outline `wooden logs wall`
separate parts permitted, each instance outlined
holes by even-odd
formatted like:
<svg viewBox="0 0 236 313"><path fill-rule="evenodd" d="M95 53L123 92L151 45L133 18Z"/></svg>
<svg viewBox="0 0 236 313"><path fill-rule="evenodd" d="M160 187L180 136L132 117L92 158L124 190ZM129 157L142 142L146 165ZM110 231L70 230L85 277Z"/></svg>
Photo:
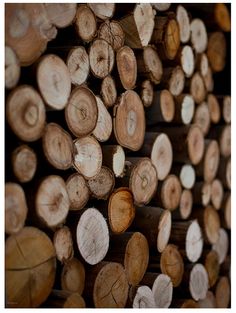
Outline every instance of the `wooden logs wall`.
<svg viewBox="0 0 236 313"><path fill-rule="evenodd" d="M143 4L91 4L27 4L5 4L5 63L6 111L5 143L5 272L6 307L86 307L105 308L230 307L231 180L231 112L230 79L230 6L223 4Z"/></svg>

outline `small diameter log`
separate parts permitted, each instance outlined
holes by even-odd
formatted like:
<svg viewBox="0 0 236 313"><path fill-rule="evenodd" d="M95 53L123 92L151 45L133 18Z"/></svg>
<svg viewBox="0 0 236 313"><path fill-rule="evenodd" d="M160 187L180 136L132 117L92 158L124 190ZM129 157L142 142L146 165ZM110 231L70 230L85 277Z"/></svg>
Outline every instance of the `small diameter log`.
<svg viewBox="0 0 236 313"><path fill-rule="evenodd" d="M77 33L81 39L85 42L89 42L93 40L95 38L97 31L97 23L96 18L93 12L88 6L84 4L80 4L79 6L78 4L75 20L75 26Z"/></svg>
<svg viewBox="0 0 236 313"><path fill-rule="evenodd" d="M208 183L204 181L198 182L196 182L193 188L193 203L197 205L206 206L209 204L211 197L211 183Z"/></svg>
<svg viewBox="0 0 236 313"><path fill-rule="evenodd" d="M179 206L182 190L181 186L180 181L177 176L171 174L166 177L164 181L158 184L157 192L154 198L155 203L159 206L171 211L175 210Z"/></svg>
<svg viewBox="0 0 236 313"><path fill-rule="evenodd" d="M96 126L94 130L93 129L93 134L96 139L101 142L104 142L108 140L111 135L112 131L112 119L110 114L107 109L102 100L99 96L96 96L97 105L98 111L98 117Z"/></svg>
<svg viewBox="0 0 236 313"><path fill-rule="evenodd" d="M157 52L157 50L154 46L148 45L138 52L136 52L137 60L137 68L139 76L144 77L151 80L151 82L155 84L159 84L161 81L163 73L163 68L162 63Z"/></svg>
<svg viewBox="0 0 236 313"><path fill-rule="evenodd" d="M211 192L211 202L216 210L219 210L221 208L224 195L223 185L219 179L214 179L212 183Z"/></svg>
<svg viewBox="0 0 236 313"><path fill-rule="evenodd" d="M171 214L168 210L164 210L160 208L156 207L151 207L147 206L145 207L136 207L136 213L134 223L135 228L141 231L146 237L148 241L150 247L158 250L159 253L163 252L168 243L170 235L171 229Z"/></svg>
<svg viewBox="0 0 236 313"><path fill-rule="evenodd" d="M156 9L158 11L166 11L170 8L171 4L172 3L151 3L151 4L155 10Z"/></svg>
<svg viewBox="0 0 236 313"><path fill-rule="evenodd" d="M222 205L223 213L221 210L221 216L223 216L224 222L223 220L223 224L227 229L231 229L231 194L229 193L225 193L224 199Z"/></svg>
<svg viewBox="0 0 236 313"><path fill-rule="evenodd" d="M12 152L11 160L12 162L12 167L14 174L18 180L19 182L23 183L28 182L32 180L35 174L37 167L37 156L33 149L32 149L27 145L22 145L18 147Z"/></svg>
<svg viewBox="0 0 236 313"><path fill-rule="evenodd" d="M100 172L102 164L102 152L101 147L97 140L94 138L90 136L86 137L84 137L74 141L74 161L73 161L75 169L87 179L92 178L98 174Z"/></svg>
<svg viewBox="0 0 236 313"><path fill-rule="evenodd" d="M229 96L224 96L223 101L223 106L222 110L223 120L224 118L225 123L231 123L231 97Z"/></svg>
<svg viewBox="0 0 236 313"><path fill-rule="evenodd" d="M111 236L111 240L109 250L106 258L110 261L120 262L120 263L124 264L124 268L129 285L133 286L137 286L141 281L147 269L149 258L149 248L147 240L143 234L139 232L133 232L135 233L128 232L124 232L126 233Z"/></svg>
<svg viewBox="0 0 236 313"><path fill-rule="evenodd" d="M152 8L151 4L145 3L136 4L133 14L130 14L119 21L125 33L125 42L129 47L134 48L141 48L147 46L150 42L154 27L154 23L155 13Z"/></svg>
<svg viewBox="0 0 236 313"><path fill-rule="evenodd" d="M200 257L202 253L203 249L203 243L202 232L197 220L189 220L191 221L172 222L170 241L171 242L175 244L180 248L184 248L186 255L190 262L196 262Z"/></svg>
<svg viewBox="0 0 236 313"><path fill-rule="evenodd" d="M206 102L205 101L200 104L197 105L194 116L193 123L195 123L196 126L197 124L202 131L204 135L205 136L206 136L210 128L211 122L211 120L209 108Z"/></svg>
<svg viewBox="0 0 236 313"><path fill-rule="evenodd" d="M176 11L176 19L178 23L179 27L180 40L182 43L186 43L189 41L190 37L190 19L187 11L182 5L178 5Z"/></svg>
<svg viewBox="0 0 236 313"><path fill-rule="evenodd" d="M56 254L57 259L62 263L65 263L72 258L73 258L74 253L72 235L70 229L66 226L64 226L60 228L54 233L53 239L53 243L55 248Z"/></svg>
<svg viewBox="0 0 236 313"><path fill-rule="evenodd" d="M219 166L218 170L218 174L217 175L220 180L225 188L227 189L231 189L231 158L220 158Z"/></svg>
<svg viewBox="0 0 236 313"><path fill-rule="evenodd" d="M72 161L73 143L72 139L69 133L64 130L59 124L53 123L49 123L45 128L42 139L42 143L44 154L48 162L54 167L58 169L63 170L69 169L72 165Z"/></svg>
<svg viewBox="0 0 236 313"><path fill-rule="evenodd" d="M190 124L194 115L195 108L195 104L193 98L190 94L182 94L176 97L175 98L175 113L173 121L176 123L183 124L187 125Z"/></svg>
<svg viewBox="0 0 236 313"><path fill-rule="evenodd" d="M192 77L190 83L190 92L194 100L197 104L199 104L203 102L206 96L206 91L203 79L200 73L199 72L195 72L195 73Z"/></svg>
<svg viewBox="0 0 236 313"><path fill-rule="evenodd" d="M125 38L125 34L123 30L123 29L118 21L111 21L107 20L103 23L102 23L98 31L98 38L100 38L106 40L112 47L115 51L118 51L123 45L124 47Z"/></svg>
<svg viewBox="0 0 236 313"><path fill-rule="evenodd" d="M175 66L177 67L169 68L164 68L163 73L162 82L163 86L165 86L170 91L173 96L179 96L183 91L185 84L185 76L183 71L181 67L179 66Z"/></svg>
<svg viewBox="0 0 236 313"><path fill-rule="evenodd" d="M207 291L206 297L205 298L198 301L198 304L200 308L216 308L216 301L215 296L212 291Z"/></svg>
<svg viewBox="0 0 236 313"><path fill-rule="evenodd" d="M230 14L228 8L225 3L218 3L214 5L214 10L215 20L218 25L223 31L228 32L231 30L231 21Z"/></svg>
<svg viewBox="0 0 236 313"><path fill-rule="evenodd" d="M199 71L202 76L203 77L207 75L209 67L208 57L207 57L206 53L200 53L202 54L197 54L196 59L196 67L198 71Z"/></svg>
<svg viewBox="0 0 236 313"><path fill-rule="evenodd" d="M108 209L108 213L109 223L111 229L114 234L119 234L124 232L131 224L135 216L135 209L133 201L133 196L131 192L128 188L121 187L112 193L109 199Z"/></svg>
<svg viewBox="0 0 236 313"><path fill-rule="evenodd" d="M14 88L17 84L19 80L21 71L20 64L18 58L16 54L12 48L8 46L5 46L5 88L10 89Z"/></svg>
<svg viewBox="0 0 236 313"><path fill-rule="evenodd" d="M107 108L111 107L115 104L117 97L117 92L115 82L115 80L109 75L102 80L101 87L101 91L100 91L102 99Z"/></svg>
<svg viewBox="0 0 236 313"><path fill-rule="evenodd" d="M106 41L102 39L95 39L92 43L89 50L89 61L92 74L96 77L102 79L106 77L112 71L114 64L115 60L115 56L114 51L111 45Z"/></svg>
<svg viewBox="0 0 236 313"><path fill-rule="evenodd" d="M61 284L62 290L68 291L71 292L75 292L81 295L82 295L84 289L85 281L85 270L83 265L78 259L74 258L72 258L65 263L62 270L61 277Z"/></svg>
<svg viewBox="0 0 236 313"><path fill-rule="evenodd" d="M103 164L110 168L114 173L115 177L122 177L124 172L125 166L125 154L123 149L122 146L116 145L103 145L102 148L103 160Z"/></svg>
<svg viewBox="0 0 236 313"><path fill-rule="evenodd" d="M189 288L192 298L197 301L205 298L208 290L209 284L208 276L207 272L205 268L202 264L198 263L194 265L190 273L189 282Z"/></svg>
<svg viewBox="0 0 236 313"><path fill-rule="evenodd" d="M132 307L136 309L139 308L143 308L141 309L148 308L155 308L156 306L153 293L151 289L147 286L142 286L138 287L133 299Z"/></svg>
<svg viewBox="0 0 236 313"><path fill-rule="evenodd" d="M140 94L144 107L150 107L153 102L154 93L153 86L152 82L151 81L147 79L148 80L144 80L141 85L141 89Z"/></svg>
<svg viewBox="0 0 236 313"><path fill-rule="evenodd" d="M162 59L168 59L172 60L175 58L180 45L180 37L179 26L177 20L173 17L162 16L158 16L156 17L155 18L155 24L154 29L152 35L151 42L156 45Z"/></svg>
<svg viewBox="0 0 236 313"><path fill-rule="evenodd" d="M175 113L175 102L173 97L171 93L166 89L159 91L155 91L153 94L153 99L151 105L145 112L146 116L146 121L147 125L154 125L159 123L157 122L170 122L173 120Z"/></svg>
<svg viewBox="0 0 236 313"><path fill-rule="evenodd" d="M172 166L172 170L171 172L176 175L179 179L183 188L190 189L192 189L195 183L196 176L195 174L195 170L192 165L188 164L181 165L179 164L175 164Z"/></svg>
<svg viewBox="0 0 236 313"><path fill-rule="evenodd" d="M221 32L214 32L209 35L208 45L207 50L207 54L209 62L213 71L215 72L219 72L223 70L225 66L226 60L226 48L227 50L225 35Z"/></svg>
<svg viewBox="0 0 236 313"><path fill-rule="evenodd" d="M184 271L184 266L183 259L178 249L175 245L171 244L168 244L164 250L161 255L160 262L161 269L162 273L168 275L172 281L173 287L175 287L179 286L182 280L183 275Z"/></svg>
<svg viewBox="0 0 236 313"><path fill-rule="evenodd" d="M18 233L24 226L28 210L24 191L21 186L15 183L10 183L10 182L5 184L5 232L9 235Z"/></svg>
<svg viewBox="0 0 236 313"><path fill-rule="evenodd" d="M126 164L128 168L128 172L130 172L125 175L129 177L129 187L133 195L135 204L140 205L144 205L149 203L155 193L157 186L158 182L158 178L155 166L153 164L150 158L130 158L126 158Z"/></svg>
<svg viewBox="0 0 236 313"><path fill-rule="evenodd" d="M74 20L76 13L77 7L76 3L45 3L44 5L46 9L48 17L52 24L59 28L64 28L70 25L71 25Z"/></svg>
<svg viewBox="0 0 236 313"><path fill-rule="evenodd" d="M69 199L64 180L59 176L54 175L50 175L43 179L41 183L38 188L35 199L35 206L36 214L45 225L50 228L54 228L61 225L65 222L69 209Z"/></svg>
<svg viewBox="0 0 236 313"><path fill-rule="evenodd" d="M77 293L73 293L63 290L56 290L54 289L44 304L43 307L50 308L85 308L86 306L85 302L81 295Z"/></svg>
<svg viewBox="0 0 236 313"><path fill-rule="evenodd" d="M200 163L198 164L196 168L196 172L197 176L202 177L203 177L204 181L208 183L212 182L216 176L218 170L220 159L220 153L219 146L216 140L213 140L205 139L205 149L204 156Z"/></svg>
<svg viewBox="0 0 236 313"><path fill-rule="evenodd" d="M21 231L14 235L12 235L6 240L5 251L5 270L6 292L6 307L16 307L20 308L25 307L38 307L47 299L52 289L54 283L56 268L55 251L52 243L48 236L39 229L32 227L24 227Z"/></svg>
<svg viewBox="0 0 236 313"><path fill-rule="evenodd" d="M68 101L70 95L71 89L71 81L70 74L66 65L63 60L59 57L53 54L47 54L40 59L38 64L37 69L36 77L39 90L43 98L49 107L56 110L60 110L64 109Z"/></svg>
<svg viewBox="0 0 236 313"><path fill-rule="evenodd" d="M105 20L112 18L114 14L115 10L115 3L88 3L89 6L96 16L97 17L100 19Z"/></svg>
<svg viewBox="0 0 236 313"><path fill-rule="evenodd" d="M115 179L114 174L108 167L102 166L100 171L95 177L90 179L87 181L88 185L88 186L93 197L100 199L107 200L107 199L112 192L114 188L115 183Z"/></svg>
<svg viewBox="0 0 236 313"><path fill-rule="evenodd" d="M212 92L214 88L214 83L212 70L211 69L209 65L207 73L204 77L203 75L203 78L205 87L208 92Z"/></svg>
<svg viewBox="0 0 236 313"><path fill-rule="evenodd" d="M88 88L82 86L74 89L71 94L69 100L65 109L65 116L67 124L71 132L77 137L82 137L90 134L95 128L97 123L98 115L98 108L96 98L92 91Z"/></svg>
<svg viewBox="0 0 236 313"><path fill-rule="evenodd" d="M193 205L193 196L191 191L186 189L183 189L181 195L179 207L179 212L176 211L176 209L173 213L173 217L176 215L174 214L178 214L178 218L180 215L180 218L185 220L188 219L191 214Z"/></svg>
<svg viewBox="0 0 236 313"><path fill-rule="evenodd" d="M116 56L116 62L119 75L119 77L123 86L125 90L134 89L135 87L137 76L137 63L135 55L133 51L130 47L126 46L123 46L117 51Z"/></svg>
<svg viewBox="0 0 236 313"><path fill-rule="evenodd" d="M228 252L229 246L229 240L228 235L225 229L221 228L219 230L219 237L217 241L213 244L212 248L218 255L219 259L219 263L222 264L226 258Z"/></svg>
<svg viewBox="0 0 236 313"><path fill-rule="evenodd" d="M90 193L87 183L83 176L78 173L73 173L75 174L70 175L67 180L66 182L66 186L68 194L70 205L70 210L81 210L87 203L89 199Z"/></svg>
<svg viewBox="0 0 236 313"><path fill-rule="evenodd" d="M172 145L170 140L167 135L163 133L151 132L146 132L145 135L144 143L140 151L142 155L150 157L154 166L155 166L157 173L158 180L162 181L166 178L170 171L172 164L173 158Z"/></svg>
<svg viewBox="0 0 236 313"><path fill-rule="evenodd" d="M206 256L204 265L208 275L209 283L209 288L213 287L218 279L220 268L219 258L217 252L216 252L213 250L211 250Z"/></svg>
<svg viewBox="0 0 236 313"><path fill-rule="evenodd" d="M219 280L216 286L215 296L216 298L216 307L219 308L227 308L229 307L230 299L230 283L228 277L224 276L222 276Z"/></svg>
<svg viewBox="0 0 236 313"><path fill-rule="evenodd" d="M89 74L89 58L85 48L83 46L79 46L70 50L68 55L67 58L66 62L70 75L72 84L77 85L81 85L86 82L87 79Z"/></svg>
<svg viewBox="0 0 236 313"><path fill-rule="evenodd" d="M45 107L41 97L35 89L28 85L23 85L14 89L10 94L7 99L6 108L6 117L8 122L10 126L13 131L21 140L29 142L39 139L42 135L45 124L46 115L45 111Z"/></svg>
<svg viewBox="0 0 236 313"><path fill-rule="evenodd" d="M144 108L141 100L138 94L135 91L129 90L124 93L121 96L113 111L114 118L113 120L113 124L115 136L117 140L120 145L129 149L135 151L139 150L143 144L144 140L145 130L145 117Z"/></svg>
<svg viewBox="0 0 236 313"><path fill-rule="evenodd" d="M231 156L231 125L225 125L223 126L218 126L213 129L209 132L209 137L214 139L218 140L220 148L220 152L222 156L226 158Z"/></svg>
<svg viewBox="0 0 236 313"><path fill-rule="evenodd" d="M219 123L219 122L221 118L221 111L219 103L216 96L212 94L208 94L207 98L207 102L209 110L211 121L211 122L215 124Z"/></svg>
<svg viewBox="0 0 236 313"><path fill-rule="evenodd" d="M195 64L194 53L193 55L193 50L189 45L185 45L181 50L179 53L180 63L186 77L191 77L194 71Z"/></svg>
<svg viewBox="0 0 236 313"><path fill-rule="evenodd" d="M202 53L206 50L208 41L207 33L206 28L204 23L201 19L197 18L193 19L190 25L191 35L191 42L193 47L197 54L198 53Z"/></svg>
<svg viewBox="0 0 236 313"><path fill-rule="evenodd" d="M84 259L88 264L93 265L99 263L105 256L108 250L109 244L109 234L108 227L106 221L101 213L97 209L93 208L87 208L81 216L78 223L76 235L78 248L81 254Z"/></svg>

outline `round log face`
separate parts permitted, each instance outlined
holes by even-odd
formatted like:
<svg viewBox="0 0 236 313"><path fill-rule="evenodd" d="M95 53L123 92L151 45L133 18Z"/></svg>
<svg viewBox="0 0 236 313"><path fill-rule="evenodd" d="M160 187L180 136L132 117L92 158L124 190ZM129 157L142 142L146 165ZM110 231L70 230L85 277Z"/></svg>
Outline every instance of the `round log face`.
<svg viewBox="0 0 236 313"><path fill-rule="evenodd" d="M204 135L205 136L206 136L209 130L211 122L211 120L209 108L206 102L202 102L200 105L199 103L195 111L194 120L195 125L199 126L199 127L202 131Z"/></svg>
<svg viewBox="0 0 236 313"><path fill-rule="evenodd" d="M161 253L163 252L167 245L170 237L171 231L172 220L171 219L171 213L167 210L165 210L162 214L160 218L158 226L157 245L157 250Z"/></svg>
<svg viewBox="0 0 236 313"><path fill-rule="evenodd" d="M202 232L197 220L194 220L190 225L187 232L186 239L186 252L188 259L192 262L196 262L200 257L202 253L203 247L203 243Z"/></svg>
<svg viewBox="0 0 236 313"><path fill-rule="evenodd" d="M191 271L190 275L189 286L190 292L194 300L198 301L200 299L204 299L206 296L208 289L208 283L209 285L208 279L208 275L204 266L203 265L198 263L199 264L194 265L193 269Z"/></svg>
<svg viewBox="0 0 236 313"><path fill-rule="evenodd" d="M136 294L133 301L133 308L137 309L138 308L155 308L156 306L152 290L147 286L141 286L139 287L138 288Z"/></svg>
<svg viewBox="0 0 236 313"><path fill-rule="evenodd" d="M173 60L175 57L177 53L178 49L180 45L180 38L179 27L177 21L174 19L170 19L167 25L164 38L165 52L168 59Z"/></svg>
<svg viewBox="0 0 236 313"><path fill-rule="evenodd" d="M129 287L128 283L123 266L121 264L117 263L110 262L103 266L96 278L93 291L93 297L94 303L96 308L124 308L128 297L128 291Z"/></svg>
<svg viewBox="0 0 236 313"><path fill-rule="evenodd" d="M219 123L221 116L220 106L218 101L216 97L212 94L208 94L207 101L207 102L209 109L211 120L211 122L215 124Z"/></svg>
<svg viewBox="0 0 236 313"><path fill-rule="evenodd" d="M225 229L221 228L220 227L219 233L219 237L215 244L213 244L212 249L217 252L219 260L219 262L221 265L224 261L227 255L229 247L229 242L228 235Z"/></svg>
<svg viewBox="0 0 236 313"><path fill-rule="evenodd" d="M119 50L124 44L125 39L125 35L123 30L119 23L115 21L111 21L107 20L102 24L101 25L98 32L98 37L107 41L112 47L115 51Z"/></svg>
<svg viewBox="0 0 236 313"><path fill-rule="evenodd" d="M86 5L83 5L83 4L78 6L76 14L76 19L75 24L78 35L80 36L83 41L88 42L92 41L96 34L97 26L96 18L94 14L90 8Z"/></svg>
<svg viewBox="0 0 236 313"><path fill-rule="evenodd" d="M194 186L195 180L195 171L193 167L194 166L188 165L190 164L186 164L182 166L180 173L180 180L182 184L183 188L190 189Z"/></svg>
<svg viewBox="0 0 236 313"><path fill-rule="evenodd" d="M207 254L205 261L205 267L208 274L209 284L209 286L210 288L215 285L216 281L217 281L220 269L219 258L217 252L216 252L213 250Z"/></svg>
<svg viewBox="0 0 236 313"><path fill-rule="evenodd" d="M161 80L163 72L162 62L161 61L158 54L156 49L152 46L148 46L144 48L143 53L143 57L146 70L149 74L149 77L151 81L155 84L159 84Z"/></svg>
<svg viewBox="0 0 236 313"><path fill-rule="evenodd" d="M226 225L227 228L230 229L231 229L231 193L227 198L224 210L224 217Z"/></svg>
<svg viewBox="0 0 236 313"><path fill-rule="evenodd" d="M161 112L165 121L167 122L171 122L173 120L175 113L175 104L174 99L172 95L168 90L165 89L161 91L160 96L160 104Z"/></svg>
<svg viewBox="0 0 236 313"><path fill-rule="evenodd" d="M126 46L124 46L117 51L116 57L116 61L120 79L123 86L126 90L132 89L136 86L135 85L137 77L137 63L135 55L133 51L130 47Z"/></svg>
<svg viewBox="0 0 236 313"><path fill-rule="evenodd" d="M63 308L86 308L86 305L84 299L77 293L72 293L66 300L63 306Z"/></svg>
<svg viewBox="0 0 236 313"><path fill-rule="evenodd" d="M228 123L232 122L231 121L231 97L229 96L225 96L223 100L223 110L222 114L225 122Z"/></svg>
<svg viewBox="0 0 236 313"><path fill-rule="evenodd" d="M187 219L190 215L192 211L193 202L193 198L192 193L190 190L184 189L182 192L180 200L179 208L182 219Z"/></svg>
<svg viewBox="0 0 236 313"><path fill-rule="evenodd" d="M224 193L223 185L219 179L215 179L212 183L211 192L211 201L215 209L218 210L220 209L222 204Z"/></svg>
<svg viewBox="0 0 236 313"><path fill-rule="evenodd" d="M181 118L183 122L184 125L190 124L190 123L192 119L194 114L195 106L193 98L191 95L186 95L185 97L184 95L183 101L181 107Z"/></svg>
<svg viewBox="0 0 236 313"><path fill-rule="evenodd" d="M109 113L100 97L96 96L97 105L98 109L98 117L95 129L93 130L93 134L98 141L103 142L107 141L111 135L112 131L112 119Z"/></svg>
<svg viewBox="0 0 236 313"><path fill-rule="evenodd" d="M113 3L90 3L88 4L91 9L94 13L99 19L106 20L112 18L113 15L115 11L115 4Z"/></svg>
<svg viewBox="0 0 236 313"><path fill-rule="evenodd" d="M117 97L117 92L115 82L115 80L109 75L103 79L101 86L101 95L104 103L108 108L113 106L115 104Z"/></svg>
<svg viewBox="0 0 236 313"><path fill-rule="evenodd" d="M173 285L171 280L169 276L164 274L160 274L155 280L152 287L152 290L157 308L168 308L170 305L172 300L173 290Z"/></svg>
<svg viewBox="0 0 236 313"><path fill-rule="evenodd" d="M179 179L174 175L169 175L165 180L163 183L160 196L161 198L161 200L165 209L171 210L171 211L176 209L178 206L180 202L180 199L182 190Z"/></svg>
<svg viewBox="0 0 236 313"><path fill-rule="evenodd" d="M53 242L55 248L56 254L58 260L63 263L67 261L73 257L74 253L72 236L70 230L67 226L62 226L64 227L60 228L54 233Z"/></svg>
<svg viewBox="0 0 236 313"><path fill-rule="evenodd" d="M142 82L141 98L143 103L145 107L147 107L151 106L153 99L154 95L153 86L150 80L146 80Z"/></svg>
<svg viewBox="0 0 236 313"><path fill-rule="evenodd" d="M76 13L77 7L76 3L44 3L47 13L47 14L52 24L59 28L63 28L69 26L73 21L75 17Z"/></svg>
<svg viewBox="0 0 236 313"><path fill-rule="evenodd" d="M204 227L207 238L207 239L211 244L215 244L218 240L219 239L220 221L219 216L217 212L213 207L209 206L207 206L204 211Z"/></svg>
<svg viewBox="0 0 236 313"><path fill-rule="evenodd" d="M181 94L184 88L185 82L185 78L184 73L180 66L177 66L173 71L169 81L169 90L173 96L177 96Z"/></svg>
<svg viewBox="0 0 236 313"><path fill-rule="evenodd" d="M198 164L201 160L203 156L204 152L204 139L203 134L201 130L197 125L194 125L190 128L187 139L188 147L188 151L189 157L192 162L193 166L194 165Z"/></svg>
<svg viewBox="0 0 236 313"><path fill-rule="evenodd" d="M226 5L227 4L221 3L216 3L214 9L214 13L216 21L219 26L223 31L228 32L231 30L231 23L230 14L228 9Z"/></svg>
<svg viewBox="0 0 236 313"><path fill-rule="evenodd" d="M8 89L14 88L17 84L19 80L20 76L20 71L21 73L19 61L17 56L14 51L11 47L5 46L5 87Z"/></svg>
<svg viewBox="0 0 236 313"><path fill-rule="evenodd" d="M219 166L220 158L220 153L218 144L216 140L212 140L208 146L206 152L205 150L204 163L204 170L203 168L204 181L209 182L210 184L215 177Z"/></svg>
<svg viewBox="0 0 236 313"><path fill-rule="evenodd" d="M216 289L216 307L219 308L228 308L230 300L230 283L228 277L224 276L222 276L217 284Z"/></svg>
<svg viewBox="0 0 236 313"><path fill-rule="evenodd" d="M186 76L187 77L191 77L194 71L194 65L195 67L194 60L194 56L193 51L191 47L187 45L185 45L181 52L181 65L184 72Z"/></svg>
<svg viewBox="0 0 236 313"><path fill-rule="evenodd" d="M207 55L211 66L213 71L218 72L222 71L224 69L226 61L226 40L224 34L221 32L215 32L211 34L210 33L209 40L207 50Z"/></svg>
<svg viewBox="0 0 236 313"><path fill-rule="evenodd" d="M223 129L220 138L220 152L223 157L229 157L231 154L231 125L226 125Z"/></svg>
<svg viewBox="0 0 236 313"><path fill-rule="evenodd" d="M70 50L69 54L68 54L66 63L70 74L72 84L77 85L81 85L86 82L87 79L89 74L89 60L88 55L85 48L82 45L78 47Z"/></svg>
<svg viewBox="0 0 236 313"><path fill-rule="evenodd" d="M180 40L182 43L186 43L189 41L190 37L190 22L187 10L181 5L178 5L176 12L176 17L179 27Z"/></svg>
<svg viewBox="0 0 236 313"><path fill-rule="evenodd" d="M66 262L63 268L61 275L61 284L62 290L65 290L71 292L75 292L81 295L83 293L85 281L85 270L83 265L78 259L74 258L72 258Z"/></svg>
<svg viewBox="0 0 236 313"><path fill-rule="evenodd" d="M70 204L70 210L79 210L83 208L87 203L89 199L89 195L90 195L88 186L84 177L78 173L77 173L70 175L66 182L66 186L69 198Z"/></svg>
<svg viewBox="0 0 236 313"><path fill-rule="evenodd" d="M199 72L195 72L191 79L190 86L190 92L193 97L194 101L198 104L202 103L204 100L206 95L205 84L204 86L204 81L200 73Z"/></svg>
<svg viewBox="0 0 236 313"><path fill-rule="evenodd" d="M197 53L201 53L205 51L207 47L207 40L208 40L207 36L207 32L205 26L205 25L201 19L197 18L195 19L193 19L190 26L191 32L191 40L193 47Z"/></svg>

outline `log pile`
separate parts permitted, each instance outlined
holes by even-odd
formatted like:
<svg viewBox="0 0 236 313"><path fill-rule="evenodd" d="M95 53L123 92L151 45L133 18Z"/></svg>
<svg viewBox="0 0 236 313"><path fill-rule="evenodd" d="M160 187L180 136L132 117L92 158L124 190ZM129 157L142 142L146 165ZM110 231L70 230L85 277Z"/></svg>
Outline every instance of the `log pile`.
<svg viewBox="0 0 236 313"><path fill-rule="evenodd" d="M230 259L231 223L231 112L230 79L230 7L225 4L146 4L111 3L81 4L27 4L13 3L5 5L5 37L6 139L5 212L5 273L6 307L81 308L172 308L225 308L230 307L230 286L231 266Z"/></svg>

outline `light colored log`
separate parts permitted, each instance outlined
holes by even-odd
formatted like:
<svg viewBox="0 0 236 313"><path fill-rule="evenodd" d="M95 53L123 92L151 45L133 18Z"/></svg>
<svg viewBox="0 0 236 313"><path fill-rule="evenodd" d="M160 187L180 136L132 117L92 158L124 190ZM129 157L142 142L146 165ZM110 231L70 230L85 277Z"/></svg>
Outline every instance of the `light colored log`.
<svg viewBox="0 0 236 313"><path fill-rule="evenodd" d="M70 210L80 210L84 208L84 207L87 203L89 199L90 194L88 186L86 181L84 177L78 173L73 173L75 174L70 175L67 180L66 182L66 186L70 203Z"/></svg>
<svg viewBox="0 0 236 313"><path fill-rule="evenodd" d="M169 68L164 68L163 72L163 76L162 83L165 87L167 87L173 96L178 96L183 92L185 84L185 76L183 71L181 67L179 66L175 66L177 67Z"/></svg>
<svg viewBox="0 0 236 313"><path fill-rule="evenodd" d="M99 96L96 96L96 99L98 111L98 117L95 129L93 130L93 134L96 139L101 142L105 142L106 141L110 138L112 131L112 119L110 114L104 104L102 100Z"/></svg>
<svg viewBox="0 0 236 313"><path fill-rule="evenodd" d="M195 112L193 121L195 124L199 126L199 127L202 131L205 137L207 135L211 125L211 118L209 108L206 102L205 101L203 102L197 106Z"/></svg>
<svg viewBox="0 0 236 313"><path fill-rule="evenodd" d="M226 258L228 252L229 246L229 240L228 235L225 229L221 228L219 230L219 236L217 241L213 244L212 249L217 252L219 259L219 263L222 264Z"/></svg>
<svg viewBox="0 0 236 313"><path fill-rule="evenodd" d="M199 72L195 72L191 79L190 84L190 93L193 97L194 101L198 104L202 103L205 99L206 95L206 91L203 79L200 73Z"/></svg>
<svg viewBox="0 0 236 313"><path fill-rule="evenodd" d="M175 97L175 113L173 121L177 123L183 124L187 125L190 124L194 115L195 108L195 104L193 98L190 94L180 94L179 96Z"/></svg>
<svg viewBox="0 0 236 313"><path fill-rule="evenodd" d="M156 307L154 298L152 290L147 286L142 286L138 287L135 295L133 301L132 307L135 309L140 308L144 309L145 308L154 308Z"/></svg>
<svg viewBox="0 0 236 313"><path fill-rule="evenodd" d="M90 3L88 4L91 9L94 13L99 19L106 20L112 18L114 14L115 10L115 3Z"/></svg>
<svg viewBox="0 0 236 313"><path fill-rule="evenodd" d="M176 17L179 27L180 36L180 40L182 43L186 43L189 41L190 37L190 19L187 10L182 5L178 5L177 8L176 13Z"/></svg>
<svg viewBox="0 0 236 313"><path fill-rule="evenodd" d="M88 42L92 41L95 37L97 32L97 23L95 15L92 10L88 6L84 4L79 4L77 10L75 20L75 27L77 32L79 36L83 41Z"/></svg>
<svg viewBox="0 0 236 313"><path fill-rule="evenodd" d="M63 28L68 26L71 25L74 20L76 14L77 4L75 3L44 3L48 17L52 24L59 28Z"/></svg>
<svg viewBox="0 0 236 313"><path fill-rule="evenodd" d="M209 291L208 289L208 291L205 298L198 301L198 303L201 309L202 308L216 308L216 301L215 296L212 291Z"/></svg>
<svg viewBox="0 0 236 313"><path fill-rule="evenodd" d="M223 118L226 123L231 123L231 97L229 96L224 96L223 101L223 107L222 112Z"/></svg>
<svg viewBox="0 0 236 313"><path fill-rule="evenodd" d="M151 3L151 4L156 10L161 11L161 12L166 11L170 8L171 4L172 3Z"/></svg>
<svg viewBox="0 0 236 313"><path fill-rule="evenodd" d="M194 71L195 64L193 63L195 62L194 57L193 51L191 47L192 46L186 45L181 49L180 56L180 63L185 75L187 78L192 76Z"/></svg>
<svg viewBox="0 0 236 313"><path fill-rule="evenodd" d="M115 81L110 75L107 75L103 80L101 86L101 96L106 107L111 107L115 104L117 97L117 93Z"/></svg>
<svg viewBox="0 0 236 313"><path fill-rule="evenodd" d="M215 209L218 210L221 208L224 195L223 185L219 179L214 179L212 183L211 192L211 201Z"/></svg>
<svg viewBox="0 0 236 313"><path fill-rule="evenodd" d="M208 276L207 272L205 268L202 264L198 263L194 265L190 273L189 282L189 289L192 296L194 300L199 301L197 300L203 299L205 298L208 290L209 283Z"/></svg>
<svg viewBox="0 0 236 313"><path fill-rule="evenodd" d="M16 54L12 48L8 46L5 46L5 86L7 89L11 89L15 87L18 83L20 76L21 70L19 60Z"/></svg>
<svg viewBox="0 0 236 313"><path fill-rule="evenodd" d="M125 154L123 149L122 146L116 145L104 145L102 146L103 160L103 164L110 168L114 173L116 177L122 177L124 173L125 167Z"/></svg>
<svg viewBox="0 0 236 313"><path fill-rule="evenodd" d="M153 85L151 81L147 79L143 81L141 85L141 90L140 95L144 106L146 107L150 107L153 101L154 92L153 87Z"/></svg>
<svg viewBox="0 0 236 313"><path fill-rule="evenodd" d="M74 253L72 235L70 230L71 229L66 226L64 226L60 228L54 233L53 239L53 243L55 248L56 254L57 259L62 263L65 263L72 258L73 258Z"/></svg>
<svg viewBox="0 0 236 313"><path fill-rule="evenodd" d="M194 49L197 53L202 53L206 50L208 41L207 33L206 28L204 23L201 19L197 18L196 18L192 20L190 25L191 33L191 42Z"/></svg>
<svg viewBox="0 0 236 313"><path fill-rule="evenodd" d="M211 183L208 183L204 181L197 181L194 186L193 189L193 203L197 205L206 206L210 203L211 195Z"/></svg>

